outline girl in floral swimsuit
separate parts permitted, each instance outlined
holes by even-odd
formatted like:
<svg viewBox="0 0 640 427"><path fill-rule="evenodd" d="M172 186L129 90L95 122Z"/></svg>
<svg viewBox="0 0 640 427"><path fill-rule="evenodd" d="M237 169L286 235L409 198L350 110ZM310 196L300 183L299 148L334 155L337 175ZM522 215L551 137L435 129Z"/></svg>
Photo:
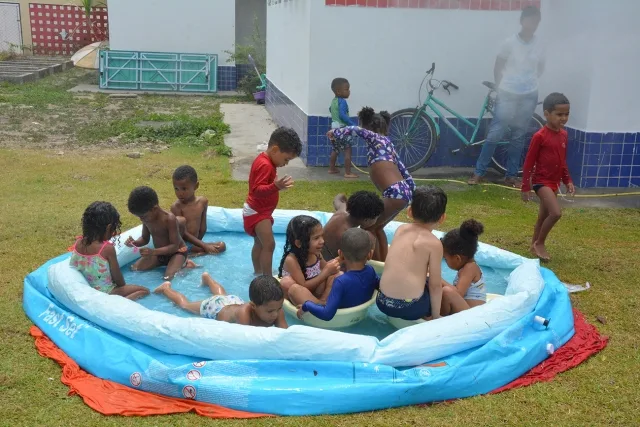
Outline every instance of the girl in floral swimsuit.
<svg viewBox="0 0 640 427"><path fill-rule="evenodd" d="M391 116L385 111L376 114L372 108L364 107L358 114L361 126L349 126L329 131L326 135L331 139L340 138L346 135L356 135L362 138L367 144L368 149L367 155L371 181L382 193L385 209L371 230L377 238L377 249L374 255L374 259L384 261L388 250L388 242L383 228L411 203L413 192L416 186L409 172L398 156L392 143L386 135Z"/></svg>
<svg viewBox="0 0 640 427"><path fill-rule="evenodd" d="M83 274L89 285L98 291L112 295L118 295L133 300L149 295L149 290L145 287L125 284L118 262L115 249L109 240L119 234L121 224L119 214L113 205L107 202L95 202L88 206L83 215L82 222L83 236L77 239L71 250L70 266Z"/></svg>

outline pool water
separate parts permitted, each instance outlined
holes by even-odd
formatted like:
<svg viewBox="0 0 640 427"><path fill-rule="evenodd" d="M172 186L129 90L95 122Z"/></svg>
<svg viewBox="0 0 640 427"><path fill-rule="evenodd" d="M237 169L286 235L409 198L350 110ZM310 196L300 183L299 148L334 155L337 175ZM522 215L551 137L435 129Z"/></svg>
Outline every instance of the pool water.
<svg viewBox="0 0 640 427"><path fill-rule="evenodd" d="M185 269L178 273L172 282L172 288L183 294L191 301L200 301L211 296L208 286L200 286L202 273L207 272L226 289L227 293L237 295L248 302L249 298L248 291L250 282L254 277L250 253L253 245L253 239L244 233L224 232L222 233L207 233L203 241L224 241L227 245L227 251L220 255L204 256L193 258L200 267L193 269ZM369 310L367 319L357 325L344 329L345 332L374 336L381 339L394 332L395 328L388 324L384 315L373 305ZM128 265L122 268L126 283L144 286L152 291L163 282L164 267L146 272L132 272ZM182 317L190 317L194 315L179 308L165 297L154 293L138 301L144 307ZM485 282L490 293L504 294L510 270L483 267ZM285 240L285 234L275 234L276 250L274 254L273 267L275 272L280 264ZM443 278L451 283L456 274L443 263ZM286 319L289 325L304 324L296 318L287 315Z"/></svg>

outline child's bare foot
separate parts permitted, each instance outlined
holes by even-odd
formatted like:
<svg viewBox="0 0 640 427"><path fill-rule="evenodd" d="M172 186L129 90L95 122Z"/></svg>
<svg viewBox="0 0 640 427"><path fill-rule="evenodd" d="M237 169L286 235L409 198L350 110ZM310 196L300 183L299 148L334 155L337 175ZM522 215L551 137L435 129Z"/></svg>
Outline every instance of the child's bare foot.
<svg viewBox="0 0 640 427"><path fill-rule="evenodd" d="M538 243L534 243L533 248L536 255L539 258L543 261L550 261L551 258L544 245Z"/></svg>
<svg viewBox="0 0 640 427"><path fill-rule="evenodd" d="M159 294L163 294L166 289L170 289L171 287L171 282L167 281L165 281L153 291L154 293Z"/></svg>
<svg viewBox="0 0 640 427"><path fill-rule="evenodd" d="M537 256L537 254L534 247L534 244L532 243L529 249L529 251L532 255Z"/></svg>
<svg viewBox="0 0 640 427"><path fill-rule="evenodd" d="M329 168L328 173L331 174L339 174L340 172L341 171L337 168Z"/></svg>
<svg viewBox="0 0 640 427"><path fill-rule="evenodd" d="M201 276L201 282L200 286L206 286L208 285L204 282L207 280L210 280L211 278L209 273L208 272L204 272Z"/></svg>
<svg viewBox="0 0 640 427"><path fill-rule="evenodd" d="M344 178L351 179L359 178L359 176L357 174L351 173L346 174L345 172Z"/></svg>
<svg viewBox="0 0 640 427"><path fill-rule="evenodd" d="M188 259L186 264L185 267L186 268L198 268L199 266L193 261L194 260Z"/></svg>

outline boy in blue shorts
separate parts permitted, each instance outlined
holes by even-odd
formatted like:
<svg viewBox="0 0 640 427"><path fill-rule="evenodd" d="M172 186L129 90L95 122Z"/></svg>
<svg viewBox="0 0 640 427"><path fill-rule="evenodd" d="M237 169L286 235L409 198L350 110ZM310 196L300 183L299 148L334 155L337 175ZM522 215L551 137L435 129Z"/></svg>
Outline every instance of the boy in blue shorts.
<svg viewBox="0 0 640 427"><path fill-rule="evenodd" d="M337 129L348 126L357 126L358 124L353 122L349 116L349 110L347 100L350 95L350 85L347 79L343 78L335 78L331 84L331 88L335 96L329 109L331 114L332 123L331 125L332 129ZM358 178L358 175L351 172L351 166L352 148L354 141L352 136L345 136L331 141L332 147L330 158L329 174L336 174L340 172L336 165L337 159L340 152L344 151L344 156L345 178Z"/></svg>
<svg viewBox="0 0 640 427"><path fill-rule="evenodd" d="M325 305L317 304L313 300L308 300L298 307L297 317L302 318L304 312L309 312L321 320L329 321L334 317L338 309L355 307L370 300L380 281L373 268L365 263L373 256L373 243L369 233L361 228L350 228L343 233L340 245L341 249L338 249L339 261L346 266L346 272L335 278ZM289 295L295 300L296 289L292 287L289 291ZM299 285L294 285L302 291L309 291Z"/></svg>

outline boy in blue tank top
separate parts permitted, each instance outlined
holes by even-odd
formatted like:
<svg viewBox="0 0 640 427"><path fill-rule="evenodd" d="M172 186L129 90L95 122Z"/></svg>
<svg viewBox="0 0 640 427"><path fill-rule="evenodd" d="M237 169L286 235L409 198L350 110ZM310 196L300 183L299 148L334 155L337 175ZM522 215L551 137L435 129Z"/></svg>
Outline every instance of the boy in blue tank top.
<svg viewBox="0 0 640 427"><path fill-rule="evenodd" d="M348 126L356 126L357 124L350 119L347 101L350 95L350 85L347 79L343 78L335 78L331 84L331 88L335 96L329 108L332 120L331 129L337 129ZM345 178L358 178L358 175L351 172L351 166L352 148L354 141L350 135L330 141L332 145L332 151L330 157L330 161L329 174L336 174L340 172L336 165L337 159L340 152L344 152L344 156Z"/></svg>

